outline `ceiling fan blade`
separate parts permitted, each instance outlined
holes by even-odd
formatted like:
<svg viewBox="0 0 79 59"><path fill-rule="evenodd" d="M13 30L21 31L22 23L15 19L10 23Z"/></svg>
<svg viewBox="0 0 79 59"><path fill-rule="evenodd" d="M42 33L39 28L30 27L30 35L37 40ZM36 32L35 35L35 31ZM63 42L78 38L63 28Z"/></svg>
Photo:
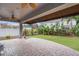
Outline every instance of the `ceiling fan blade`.
<svg viewBox="0 0 79 59"><path fill-rule="evenodd" d="M35 3L29 3L30 6L35 9L37 6Z"/></svg>
<svg viewBox="0 0 79 59"><path fill-rule="evenodd" d="M15 18L13 13L11 17L13 20Z"/></svg>

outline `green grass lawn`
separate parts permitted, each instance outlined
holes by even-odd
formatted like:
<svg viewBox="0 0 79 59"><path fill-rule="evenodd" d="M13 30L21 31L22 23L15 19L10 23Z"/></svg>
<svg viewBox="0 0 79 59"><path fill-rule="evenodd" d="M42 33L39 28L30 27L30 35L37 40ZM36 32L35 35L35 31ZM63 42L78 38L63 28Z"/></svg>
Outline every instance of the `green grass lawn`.
<svg viewBox="0 0 79 59"><path fill-rule="evenodd" d="M71 37L63 36L59 36L47 35L34 35L36 36L32 36L32 37L45 39L59 43L72 48L78 51L79 51L79 37Z"/></svg>

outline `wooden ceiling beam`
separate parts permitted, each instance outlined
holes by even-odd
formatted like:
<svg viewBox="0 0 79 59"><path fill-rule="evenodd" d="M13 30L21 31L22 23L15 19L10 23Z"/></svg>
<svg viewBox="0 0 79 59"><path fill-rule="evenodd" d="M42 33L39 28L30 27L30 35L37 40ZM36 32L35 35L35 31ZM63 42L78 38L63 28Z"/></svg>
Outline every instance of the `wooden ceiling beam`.
<svg viewBox="0 0 79 59"><path fill-rule="evenodd" d="M40 22L47 21L60 18L65 17L67 17L73 15L79 14L79 4L75 5L74 5L70 7L63 9L53 13L43 16L39 18L34 19L26 21L26 23L32 24L33 23Z"/></svg>

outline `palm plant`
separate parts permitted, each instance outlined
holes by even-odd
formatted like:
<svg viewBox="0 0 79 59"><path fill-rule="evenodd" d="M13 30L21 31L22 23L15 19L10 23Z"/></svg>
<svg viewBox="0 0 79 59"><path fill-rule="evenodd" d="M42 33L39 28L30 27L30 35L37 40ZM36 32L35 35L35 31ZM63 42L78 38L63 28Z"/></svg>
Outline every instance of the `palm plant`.
<svg viewBox="0 0 79 59"><path fill-rule="evenodd" d="M79 15L75 16L72 16L72 18L76 20L76 26L73 28L72 29L73 33L78 36L79 36Z"/></svg>
<svg viewBox="0 0 79 59"><path fill-rule="evenodd" d="M44 34L49 34L49 25L48 27L45 23L45 25L42 25L43 33Z"/></svg>
<svg viewBox="0 0 79 59"><path fill-rule="evenodd" d="M55 29L55 25L51 24L50 30L50 34L55 34L55 30L53 29Z"/></svg>
<svg viewBox="0 0 79 59"><path fill-rule="evenodd" d="M79 22L79 15L75 16L73 16L71 17L77 21L76 23L78 24Z"/></svg>
<svg viewBox="0 0 79 59"><path fill-rule="evenodd" d="M79 22L73 29L73 31L75 35L79 36Z"/></svg>
<svg viewBox="0 0 79 59"><path fill-rule="evenodd" d="M49 25L48 27L45 23L43 26L42 24L39 28L38 26L38 33L41 34L48 35L49 33L49 29L50 31L49 27Z"/></svg>
<svg viewBox="0 0 79 59"><path fill-rule="evenodd" d="M58 35L59 33L59 25L58 21L55 25L55 34Z"/></svg>

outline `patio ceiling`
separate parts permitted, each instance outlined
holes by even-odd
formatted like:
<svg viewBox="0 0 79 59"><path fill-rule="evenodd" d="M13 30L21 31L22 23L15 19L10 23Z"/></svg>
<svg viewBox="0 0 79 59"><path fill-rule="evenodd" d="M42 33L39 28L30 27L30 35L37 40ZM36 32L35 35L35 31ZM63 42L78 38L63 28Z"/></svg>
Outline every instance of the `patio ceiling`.
<svg viewBox="0 0 79 59"><path fill-rule="evenodd" d="M72 15L79 14L79 4L73 3L68 4L70 3L0 3L0 20L11 21L19 22L31 24L38 22L41 22L55 19L63 17L66 17Z"/></svg>
<svg viewBox="0 0 79 59"><path fill-rule="evenodd" d="M9 21L22 22L30 18L40 14L51 9L56 7L62 4L63 3L50 3L52 4L46 3L47 4L41 3L0 3L0 20L5 21Z"/></svg>
<svg viewBox="0 0 79 59"><path fill-rule="evenodd" d="M42 5L41 3L37 4L38 3L0 3L0 20L11 21L18 21L26 15L30 13L38 8Z"/></svg>

